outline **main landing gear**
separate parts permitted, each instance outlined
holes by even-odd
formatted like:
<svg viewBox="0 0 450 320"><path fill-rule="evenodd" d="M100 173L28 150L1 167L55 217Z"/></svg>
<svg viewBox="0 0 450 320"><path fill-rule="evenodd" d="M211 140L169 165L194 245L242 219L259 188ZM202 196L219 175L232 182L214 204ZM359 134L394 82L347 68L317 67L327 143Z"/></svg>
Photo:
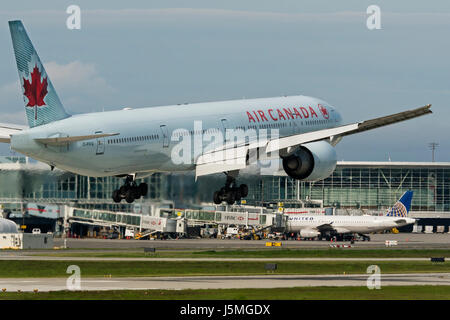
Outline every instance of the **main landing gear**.
<svg viewBox="0 0 450 320"><path fill-rule="evenodd" d="M213 200L215 204L220 204L225 201L230 205L234 204L236 201L240 201L242 197L245 198L248 194L248 186L244 184L237 186L235 178L228 174L227 175L227 179L224 187L219 190L214 192Z"/></svg>
<svg viewBox="0 0 450 320"><path fill-rule="evenodd" d="M112 194L112 198L115 203L120 203L122 199L125 199L127 203L131 203L138 199L142 196L146 196L148 192L148 184L144 183L137 185L132 175L128 175L125 180L125 184L118 189L119 190L114 190Z"/></svg>

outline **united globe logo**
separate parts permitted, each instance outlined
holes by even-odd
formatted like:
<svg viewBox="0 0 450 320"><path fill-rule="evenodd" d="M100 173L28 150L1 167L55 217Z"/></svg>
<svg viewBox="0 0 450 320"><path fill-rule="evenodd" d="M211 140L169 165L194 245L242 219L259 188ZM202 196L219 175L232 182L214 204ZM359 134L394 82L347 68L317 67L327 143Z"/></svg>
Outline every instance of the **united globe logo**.
<svg viewBox="0 0 450 320"><path fill-rule="evenodd" d="M406 208L401 202L397 201L393 207L388 210L387 216L404 217L406 217L407 216L407 212Z"/></svg>

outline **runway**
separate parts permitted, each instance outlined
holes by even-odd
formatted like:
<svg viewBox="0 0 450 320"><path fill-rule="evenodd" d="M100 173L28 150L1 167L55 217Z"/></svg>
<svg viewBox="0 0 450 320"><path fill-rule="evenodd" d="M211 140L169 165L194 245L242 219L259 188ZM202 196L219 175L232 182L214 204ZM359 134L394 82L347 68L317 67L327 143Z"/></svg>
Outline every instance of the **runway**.
<svg viewBox="0 0 450 320"><path fill-rule="evenodd" d="M70 238L65 241L68 248L75 249L92 248L115 249L138 248L151 247L161 249L248 249L263 248L266 242L271 240L247 240L191 239L167 240L124 240L84 239L74 239ZM376 234L370 235L372 241L358 241L351 245L352 247L364 249L379 248L385 248L385 240L397 240L398 244L395 248L404 249L450 249L450 234L430 234L400 233L398 234ZM349 245L349 242L341 242L331 243L327 241L304 241L290 240L288 241L282 241L282 248L325 248L330 246L330 244L342 244ZM58 238L54 240L55 246L64 246L64 240Z"/></svg>
<svg viewBox="0 0 450 320"><path fill-rule="evenodd" d="M372 261L376 262L385 261L430 261L430 258L244 258L240 257L230 258L159 258L147 257L143 258L135 257L131 258L123 257L66 257L44 256L38 256L24 255L19 253L17 254L0 253L0 260L40 261L123 261L167 261L181 261L188 262L186 261L221 262L230 262L234 261L251 262L266 262L301 261L315 261L319 262L332 261Z"/></svg>
<svg viewBox="0 0 450 320"><path fill-rule="evenodd" d="M145 277L133 278L129 277L121 278L81 278L81 290L89 291L96 290L148 290L152 289L165 290L204 289L259 288L276 288L334 286L366 286L369 274L355 274L351 275L275 275L241 276L207 276L185 277ZM27 291L54 291L67 290L67 278L37 278L33 279L27 278L0 279L0 287L8 292ZM380 283L381 287L386 286L441 285L450 285L450 273L419 273L415 274L381 274Z"/></svg>

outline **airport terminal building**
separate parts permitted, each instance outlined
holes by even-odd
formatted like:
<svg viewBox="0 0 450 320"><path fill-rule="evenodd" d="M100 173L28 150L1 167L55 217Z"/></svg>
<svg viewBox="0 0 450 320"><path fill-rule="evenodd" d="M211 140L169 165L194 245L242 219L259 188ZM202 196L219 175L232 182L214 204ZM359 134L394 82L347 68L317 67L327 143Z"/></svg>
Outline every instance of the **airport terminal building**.
<svg viewBox="0 0 450 320"><path fill-rule="evenodd" d="M43 230L57 231L63 229L62 212L61 206L68 206L81 209L74 212L84 216L91 209L121 214L104 214L115 221L118 218L137 222L142 214L146 215L151 214L148 208L169 200L174 208L194 208L199 209L211 202L211 190L222 185L224 181L224 175L214 175L200 178L196 183L193 174L177 174L157 173L143 180L149 185L148 195L129 205L124 201L118 205L111 200L112 191L123 183L123 179L114 177L100 178L81 176L57 170L51 170L48 165L28 160L24 157L1 157L0 162L0 202L4 216L29 227L46 225ZM414 190L411 213L414 217L443 219L443 224L448 225L450 220L450 162L365 162L343 161L338 163L333 174L325 180L310 182L297 181L287 176L282 172L274 175L258 176L244 176L239 179L249 185L249 194L246 199L247 205L260 206L277 203L287 207L309 207L332 208L335 214L363 214L376 211L380 212L394 204L405 190ZM128 213L130 217L124 217L121 213Z"/></svg>
<svg viewBox="0 0 450 320"><path fill-rule="evenodd" d="M282 172L278 175L261 179L260 183L252 186L251 195L255 201L275 201L298 200L307 202L312 200L321 202L324 207L365 209L383 209L390 206L407 190L414 190L414 195L412 205L412 211L445 212L450 213L450 163L446 162L370 162L342 161L337 163L336 169L332 175L324 180L313 182L296 181Z"/></svg>

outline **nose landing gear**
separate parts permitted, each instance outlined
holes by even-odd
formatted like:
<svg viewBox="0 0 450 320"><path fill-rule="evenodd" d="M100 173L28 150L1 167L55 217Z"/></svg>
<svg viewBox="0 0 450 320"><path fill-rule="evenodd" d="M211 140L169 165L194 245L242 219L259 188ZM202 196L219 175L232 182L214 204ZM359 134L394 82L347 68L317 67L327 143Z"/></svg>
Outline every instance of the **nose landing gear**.
<svg viewBox="0 0 450 320"><path fill-rule="evenodd" d="M125 184L118 189L114 190L112 194L112 198L115 203L120 203L122 199L125 199L127 203L131 203L138 199L142 196L146 196L148 192L148 184L144 183L137 185L133 175L128 175L125 180Z"/></svg>
<svg viewBox="0 0 450 320"><path fill-rule="evenodd" d="M213 198L214 204L221 204L224 200L230 205L234 204L236 201L240 201L242 197L245 198L248 194L248 186L244 184L237 186L235 178L227 174L227 179L224 187L219 190L214 192Z"/></svg>

